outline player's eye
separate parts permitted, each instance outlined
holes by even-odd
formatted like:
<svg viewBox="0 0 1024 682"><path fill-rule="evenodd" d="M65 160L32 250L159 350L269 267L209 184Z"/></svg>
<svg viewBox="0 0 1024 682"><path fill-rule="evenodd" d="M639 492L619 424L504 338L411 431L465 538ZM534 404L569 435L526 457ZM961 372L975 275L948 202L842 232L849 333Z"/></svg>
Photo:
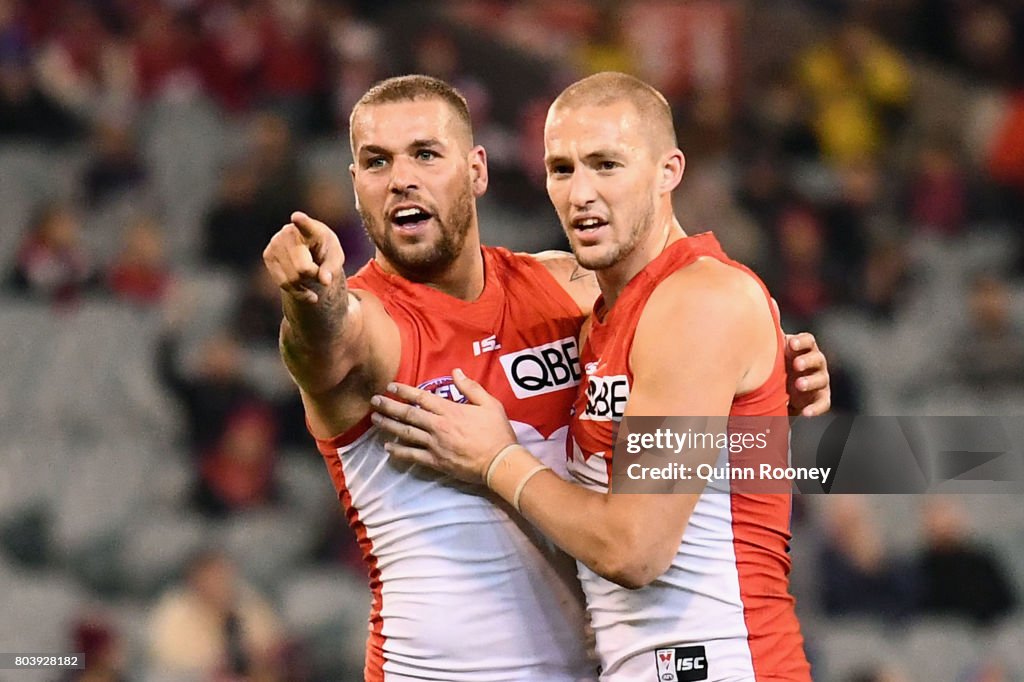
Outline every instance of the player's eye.
<svg viewBox="0 0 1024 682"><path fill-rule="evenodd" d="M598 163L598 170L603 171L608 171L613 170L621 166L618 162L607 160L605 160Z"/></svg>
<svg viewBox="0 0 1024 682"><path fill-rule="evenodd" d="M386 159L381 156L376 156L368 159L364 165L368 168L379 168L383 167L386 163Z"/></svg>
<svg viewBox="0 0 1024 682"><path fill-rule="evenodd" d="M564 175L571 174L573 169L571 165L565 164L557 164L549 167L549 174L554 175Z"/></svg>
<svg viewBox="0 0 1024 682"><path fill-rule="evenodd" d="M422 149L417 151L415 156L418 160L425 161L430 161L436 159L439 155L435 151L427 149Z"/></svg>

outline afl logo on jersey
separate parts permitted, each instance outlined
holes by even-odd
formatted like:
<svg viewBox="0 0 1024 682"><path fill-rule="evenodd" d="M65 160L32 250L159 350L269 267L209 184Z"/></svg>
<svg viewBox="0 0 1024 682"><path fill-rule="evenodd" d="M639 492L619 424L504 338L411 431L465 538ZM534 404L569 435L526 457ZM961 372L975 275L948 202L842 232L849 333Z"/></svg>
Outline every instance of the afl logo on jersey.
<svg viewBox="0 0 1024 682"><path fill-rule="evenodd" d="M578 350L575 338L567 337L560 340L500 356L500 360L513 391L517 398L523 399L577 386L582 378Z"/></svg>
<svg viewBox="0 0 1024 682"><path fill-rule="evenodd" d="M452 376L443 376L429 380L418 385L419 389L427 391L457 403L467 403L468 399L459 390L455 385Z"/></svg>

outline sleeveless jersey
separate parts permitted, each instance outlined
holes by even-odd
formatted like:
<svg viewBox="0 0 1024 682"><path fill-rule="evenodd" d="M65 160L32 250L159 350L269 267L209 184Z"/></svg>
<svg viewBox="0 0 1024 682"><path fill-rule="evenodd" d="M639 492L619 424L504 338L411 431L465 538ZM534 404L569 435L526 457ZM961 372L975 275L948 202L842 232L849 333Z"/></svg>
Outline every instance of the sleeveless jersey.
<svg viewBox="0 0 1024 682"><path fill-rule="evenodd" d="M334 439L317 442L369 569L372 596L365 674L367 682L416 680L482 682L515 681L572 682L596 678L596 661L587 653L584 605L573 562L483 486L466 484L426 468L394 462L383 448L384 437L367 418ZM464 403L451 378L451 369L460 367L503 403L521 444L567 477L564 453L570 407L580 378L577 339L583 313L536 259L484 246L485 286L477 301L467 302L387 273L372 260L349 280L349 288L374 292L400 330L402 350L397 380Z"/></svg>
<svg viewBox="0 0 1024 682"><path fill-rule="evenodd" d="M601 680L620 682L707 680L811 680L792 599L788 592L790 495L730 493L730 480L709 482L691 515L676 555L666 573L641 589L631 590L618 586L578 563L602 668ZM615 431L621 418L633 377L628 363L634 335L647 299L664 279L706 255L754 276L762 288L776 324L778 350L771 376L761 387L732 401L731 416L787 415L783 336L769 292L754 274L725 255L711 233L675 241L629 282L611 309L606 311L600 298L580 358L586 374L572 413L569 467L573 476L589 489L608 493ZM723 447L715 467L725 467L730 453ZM613 414L602 415L595 403L612 408Z"/></svg>

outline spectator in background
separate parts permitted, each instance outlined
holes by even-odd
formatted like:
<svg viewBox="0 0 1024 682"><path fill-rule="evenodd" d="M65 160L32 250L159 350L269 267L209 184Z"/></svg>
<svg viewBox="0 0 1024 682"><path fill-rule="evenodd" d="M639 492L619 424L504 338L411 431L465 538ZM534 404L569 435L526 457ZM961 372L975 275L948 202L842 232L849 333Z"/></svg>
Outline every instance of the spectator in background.
<svg viewBox="0 0 1024 682"><path fill-rule="evenodd" d="M622 9L618 3L605 2L596 7L594 20L588 28L584 40L580 41L576 49L575 59L578 72L583 76L605 71L632 73L636 71L634 61L623 34L625 24L622 19Z"/></svg>
<svg viewBox="0 0 1024 682"><path fill-rule="evenodd" d="M220 443L232 416L249 406L261 402L259 395L242 374L242 351L235 340L225 335L216 336L207 341L201 349L198 370L193 376L178 369L179 338L177 330L171 329L162 336L157 345L156 358L158 374L162 382L175 396L185 410L188 440L194 454L198 455L216 448Z"/></svg>
<svg viewBox="0 0 1024 682"><path fill-rule="evenodd" d="M127 125L110 121L97 124L93 131L92 156L85 169L82 179L83 194L89 205L94 206L101 203L105 200L142 185L147 177L147 172L140 157L131 131Z"/></svg>
<svg viewBox="0 0 1024 682"><path fill-rule="evenodd" d="M306 190L304 205L311 215L315 215L332 229L337 235L346 255L346 267L348 274L352 274L373 255L373 248L367 236L354 204L354 197L351 187L328 174L321 174L313 177Z"/></svg>
<svg viewBox="0 0 1024 682"><path fill-rule="evenodd" d="M772 231L778 223L783 210L787 207L792 193L784 167L780 164L774 154L763 150L758 152L746 163L742 165L737 197L739 205L752 218L758 221L764 232Z"/></svg>
<svg viewBox="0 0 1024 682"><path fill-rule="evenodd" d="M256 403L235 410L230 416L217 443L200 457L198 483L194 497L196 508L207 516L222 517L233 513L267 506L277 499L274 471L277 454L276 431L276 415L268 405Z"/></svg>
<svg viewBox="0 0 1024 682"><path fill-rule="evenodd" d="M219 197L205 218L205 256L212 264L228 266L240 274L246 274L254 264L261 262L263 247L282 225L288 222L292 210L301 205L306 184L287 123L280 116L264 113L255 117L249 127L248 151L245 156L229 166L223 175Z"/></svg>
<svg viewBox="0 0 1024 682"><path fill-rule="evenodd" d="M277 348L281 322L280 291L264 265L255 265L246 281L246 287L233 313L232 334L242 343L258 346Z"/></svg>
<svg viewBox="0 0 1024 682"><path fill-rule="evenodd" d="M755 99L739 113L745 119L737 130L746 137L738 151L746 151L762 163L766 162L779 171L786 160L810 161L820 157L820 149L810 122L811 116L809 103L794 78L777 76L783 67L774 65L764 76L768 84L755 95Z"/></svg>
<svg viewBox="0 0 1024 682"><path fill-rule="evenodd" d="M864 25L849 21L839 28L831 41L813 47L801 56L798 68L801 80L815 107L813 121L819 144L827 159L836 162L846 162L872 157L879 153L890 133L896 129L909 102L911 88L909 68L902 56L883 42Z"/></svg>
<svg viewBox="0 0 1024 682"><path fill-rule="evenodd" d="M914 170L910 180L905 215L907 221L922 231L948 237L958 236L963 230L968 217L969 198L967 177L958 159L954 144L946 141L931 140L918 153Z"/></svg>
<svg viewBox="0 0 1024 682"><path fill-rule="evenodd" d="M269 217L261 214L257 201L258 181L255 170L243 159L229 165L222 174L218 195L204 219L204 256L209 264L228 267L237 272L246 272L260 261L259 237L268 229Z"/></svg>
<svg viewBox="0 0 1024 682"><path fill-rule="evenodd" d="M36 18L46 22L46 28L52 29L36 54L34 64L42 91L63 107L89 122L128 118L134 113L136 76L133 64L132 44L120 37L111 29L112 17L109 11L104 15L99 3L67 2L58 8L34 7L28 11L39 13Z"/></svg>
<svg viewBox="0 0 1024 682"><path fill-rule="evenodd" d="M777 233L779 257L777 279L770 289L775 293L787 327L794 325L801 328L811 327L816 316L834 300L832 278L827 271L824 230L817 215L807 206L794 205L780 215Z"/></svg>
<svg viewBox="0 0 1024 682"><path fill-rule="evenodd" d="M74 671L64 678L64 682L124 682L129 679L125 672L126 663L124 650L120 635L109 623L94 617L80 619L73 625L72 650L83 655L87 665L87 669Z"/></svg>
<svg viewBox="0 0 1024 682"><path fill-rule="evenodd" d="M61 204L50 204L39 209L30 224L28 232L17 254L13 279L16 288L32 296L56 302L65 302L78 296L94 282L94 270L90 258L81 243L79 218L68 206Z"/></svg>
<svg viewBox="0 0 1024 682"><path fill-rule="evenodd" d="M1017 609L1018 599L1006 573L1006 568L992 551L970 541L965 509L951 498L927 498L922 508L922 525L924 544L915 559L922 589L919 607L923 614L953 616L972 621L978 625L990 625Z"/></svg>
<svg viewBox="0 0 1024 682"><path fill-rule="evenodd" d="M974 74L995 85L1006 87L1021 84L1020 59L1024 50L1024 36L1015 35L1015 27L1011 17L998 1L953 3L960 15L955 25L958 57ZM1004 3L1011 6L1015 3Z"/></svg>
<svg viewBox="0 0 1024 682"><path fill-rule="evenodd" d="M83 127L79 119L39 89L33 77L28 56L6 44L4 51L0 53L0 141L20 140L25 141L31 140L50 143L64 143L78 137Z"/></svg>
<svg viewBox="0 0 1024 682"><path fill-rule="evenodd" d="M155 673L187 675L192 679L234 680L238 679L277 680L276 659L282 640L281 628L272 607L259 595L240 580L234 563L219 551L204 551L187 565L185 584L166 593L156 606L148 627L149 652L152 669Z"/></svg>
<svg viewBox="0 0 1024 682"><path fill-rule="evenodd" d="M171 4L159 3L149 3L138 14L138 24L133 34L132 44L136 91L144 102L164 99L180 101L197 97L207 86L202 67L201 59L204 54L197 16L186 9L180 9Z"/></svg>
<svg viewBox="0 0 1024 682"><path fill-rule="evenodd" d="M835 279L834 283L840 300L849 302L855 300L863 285L865 263L871 239L872 226L880 220L884 208L883 193L883 179L879 165L876 161L867 158L844 164L839 170L839 197L827 206L823 213L828 267Z"/></svg>
<svg viewBox="0 0 1024 682"><path fill-rule="evenodd" d="M973 281L966 303L967 307L968 326L955 340L947 356L948 377L954 381L981 391L1005 388L1024 388L1024 335L1011 316L1011 294L1007 283L996 275L984 274Z"/></svg>
<svg viewBox="0 0 1024 682"><path fill-rule="evenodd" d="M276 2L270 3L263 29L265 45L259 81L261 85L261 106L276 112L293 127L302 130L310 130L317 117L315 107L323 102L326 86L327 53L324 30L314 22L313 2Z"/></svg>
<svg viewBox="0 0 1024 682"><path fill-rule="evenodd" d="M988 143L988 154L986 160L987 171L991 179L1005 190L1007 207L1003 211L1018 225L1021 219L1020 211L1024 206L1024 202L1021 198L1024 193L1024 88L1020 88L1011 94L1004 106L995 129Z"/></svg>
<svg viewBox="0 0 1024 682"><path fill-rule="evenodd" d="M887 236L871 246L863 274L863 283L859 303L869 313L882 320L892 321L909 292L910 284L910 259L905 241L896 236Z"/></svg>
<svg viewBox="0 0 1024 682"><path fill-rule="evenodd" d="M150 217L144 217L137 220L126 229L122 238L122 248L108 269L106 278L109 289L117 299L142 306L153 305L161 302L169 286L171 277L166 261L162 231L159 224Z"/></svg>
<svg viewBox="0 0 1024 682"><path fill-rule="evenodd" d="M826 614L830 616L865 615L888 619L908 614L913 604L913 589L909 572L886 552L876 520L864 496L843 495L830 498L825 520L827 537L818 559L821 582L821 603Z"/></svg>

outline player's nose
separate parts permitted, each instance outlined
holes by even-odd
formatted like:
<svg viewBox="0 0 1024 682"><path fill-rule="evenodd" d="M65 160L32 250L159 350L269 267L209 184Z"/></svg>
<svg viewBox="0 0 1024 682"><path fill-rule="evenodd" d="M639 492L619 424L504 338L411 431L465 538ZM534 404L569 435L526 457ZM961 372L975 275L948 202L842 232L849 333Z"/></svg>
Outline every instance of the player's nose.
<svg viewBox="0 0 1024 682"><path fill-rule="evenodd" d="M394 193L399 194L404 194L416 189L418 189L419 182L415 170L414 164L409 160L399 157L393 161L391 168L391 172L389 180L389 190Z"/></svg>
<svg viewBox="0 0 1024 682"><path fill-rule="evenodd" d="M575 207L582 208L588 206L596 200L596 191L593 183L586 172L581 172L574 172L570 180L569 195L569 201Z"/></svg>

